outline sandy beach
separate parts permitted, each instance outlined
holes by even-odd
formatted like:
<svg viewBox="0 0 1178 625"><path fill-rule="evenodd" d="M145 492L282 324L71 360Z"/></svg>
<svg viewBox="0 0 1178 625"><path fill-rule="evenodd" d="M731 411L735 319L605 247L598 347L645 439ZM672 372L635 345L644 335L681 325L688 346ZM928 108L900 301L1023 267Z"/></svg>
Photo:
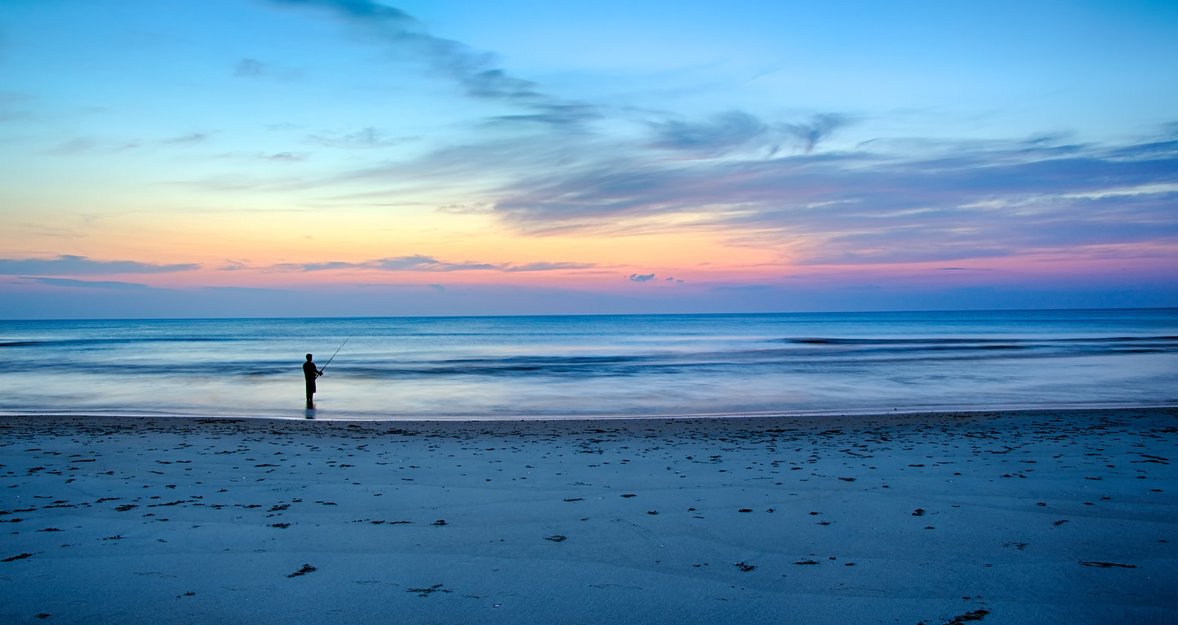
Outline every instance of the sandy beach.
<svg viewBox="0 0 1178 625"><path fill-rule="evenodd" d="M280 420L13 416L0 418L0 623L907 623L1178 623L1178 408L853 417L657 420L432 422L345 422Z"/></svg>

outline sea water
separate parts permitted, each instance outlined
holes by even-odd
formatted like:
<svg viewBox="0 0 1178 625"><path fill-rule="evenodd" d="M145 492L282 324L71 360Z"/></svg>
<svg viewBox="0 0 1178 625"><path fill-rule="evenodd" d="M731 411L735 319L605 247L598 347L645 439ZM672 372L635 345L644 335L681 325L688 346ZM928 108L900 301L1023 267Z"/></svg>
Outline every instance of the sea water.
<svg viewBox="0 0 1178 625"><path fill-rule="evenodd" d="M718 315L661 315L413 318L0 321L0 413L122 414L387 419L641 417L709 415L882 413L938 410L1178 405L1178 309ZM305 410L301 364L309 351L323 368L314 412Z"/></svg>

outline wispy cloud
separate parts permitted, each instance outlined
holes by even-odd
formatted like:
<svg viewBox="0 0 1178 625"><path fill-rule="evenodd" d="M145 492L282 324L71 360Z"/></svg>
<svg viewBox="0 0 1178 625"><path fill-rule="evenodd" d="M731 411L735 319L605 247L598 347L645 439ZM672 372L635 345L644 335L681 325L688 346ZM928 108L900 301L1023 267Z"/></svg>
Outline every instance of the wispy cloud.
<svg viewBox="0 0 1178 625"><path fill-rule="evenodd" d="M701 156L721 155L742 148L764 149L764 155L772 156L788 145L796 145L802 152L811 153L837 130L853 123L849 116L836 113L819 113L802 122L777 122L764 120L746 112L735 110L717 114L703 121L671 120L655 121L650 124L655 136L651 147L694 152Z"/></svg>
<svg viewBox="0 0 1178 625"><path fill-rule="evenodd" d="M0 259L0 275L52 276L73 275L155 274L188 271L198 269L198 264L157 264L123 260L93 260L83 256L63 255L49 259Z"/></svg>
<svg viewBox="0 0 1178 625"><path fill-rule="evenodd" d="M810 120L802 123L790 123L782 124L782 128L800 142L805 152L812 152L821 141L829 137L836 129L848 125L851 120L847 116L830 113L814 115Z"/></svg>
<svg viewBox="0 0 1178 625"><path fill-rule="evenodd" d="M47 154L58 156L71 156L87 154L112 154L154 148L183 148L197 145L207 142L212 134L199 131L160 139L145 140L138 138L126 138L81 136L61 141L46 151Z"/></svg>
<svg viewBox="0 0 1178 625"><path fill-rule="evenodd" d="M266 74L267 70L266 65L256 59L250 58L242 58L236 65L234 71L234 76L244 78L257 78Z"/></svg>
<svg viewBox="0 0 1178 625"><path fill-rule="evenodd" d="M513 265L509 264L500 266L503 271L515 273L522 272L534 272L557 271L591 269L597 266L591 263L557 262L536 262L519 265Z"/></svg>
<svg viewBox="0 0 1178 625"><path fill-rule="evenodd" d="M206 141L209 137L209 133L197 132L186 134L161 140L159 144L171 146L188 146L198 144Z"/></svg>
<svg viewBox="0 0 1178 625"><path fill-rule="evenodd" d="M265 155L262 157L266 160L280 162L297 162L305 160L307 156L303 153L289 152L279 152Z"/></svg>
<svg viewBox="0 0 1178 625"><path fill-rule="evenodd" d="M376 20L381 22L400 23L410 23L414 21L412 17L400 10L371 0L270 0L275 3L294 6L308 6L329 9L351 18L359 20Z"/></svg>
<svg viewBox="0 0 1178 625"><path fill-rule="evenodd" d="M708 153L724 152L739 147L767 134L769 127L759 119L747 113L739 111L733 111L719 114L704 122L692 122L677 120L654 122L652 126L655 134L654 147Z"/></svg>
<svg viewBox="0 0 1178 625"><path fill-rule="evenodd" d="M309 142L327 147L342 148L373 148L393 146L412 141L417 137L405 137L391 136L387 132L375 127L369 126L350 133L332 134L322 134L312 135L307 138Z"/></svg>
<svg viewBox="0 0 1178 625"><path fill-rule="evenodd" d="M527 105L528 113L521 114L493 116L487 119L487 123L491 125L498 125L510 123L527 122L546 125L566 130L592 120L600 119L604 116L597 107L590 104L564 101L554 101L550 102L532 102Z"/></svg>
<svg viewBox="0 0 1178 625"><path fill-rule="evenodd" d="M430 256L418 255L377 259L359 262L334 261L303 263L286 263L274 266L273 269L284 271L301 271L308 272L350 270L373 270L395 272L445 272L468 271L495 271L513 273L577 270L595 268L593 264L565 262L538 262L522 264L506 263L487 263L471 261L463 262L452 262L442 261Z"/></svg>
<svg viewBox="0 0 1178 625"><path fill-rule="evenodd" d="M640 147L620 150L546 176L521 178L502 189L494 212L512 227L531 233L616 231L631 222L650 228L649 219L659 217L665 230L708 228L761 239L762 246L796 243L797 262L829 263L900 262L1003 256L1036 249L1091 245L1178 241L1178 224L1172 218L1178 191L1178 144L1167 140L1112 146L990 141L944 145L926 141L923 149L895 150L881 144L874 151L810 153L764 158L755 157L666 161L644 157ZM663 218L690 215L690 220Z"/></svg>
<svg viewBox="0 0 1178 625"><path fill-rule="evenodd" d="M429 256L415 255L403 257L387 258L370 261L361 265L385 271L440 271L444 272L453 271L484 270L496 269L495 265L470 261L461 263L445 262Z"/></svg>
<svg viewBox="0 0 1178 625"><path fill-rule="evenodd" d="M476 50L460 42L428 34L417 20L404 11L372 0L269 0L275 4L292 7L304 7L327 11L368 30L396 50L413 55L437 74L454 82L470 97L511 103L530 112L521 115L496 117L500 121L539 122L556 125L576 125L598 117L594 107L582 103L565 101L542 92L536 83L516 76L498 65L494 55Z"/></svg>
<svg viewBox="0 0 1178 625"><path fill-rule="evenodd" d="M150 286L144 284L118 281L101 281L55 278L40 277L31 277L27 280L40 284L53 287L75 289L79 288L92 289L137 291L152 290Z"/></svg>

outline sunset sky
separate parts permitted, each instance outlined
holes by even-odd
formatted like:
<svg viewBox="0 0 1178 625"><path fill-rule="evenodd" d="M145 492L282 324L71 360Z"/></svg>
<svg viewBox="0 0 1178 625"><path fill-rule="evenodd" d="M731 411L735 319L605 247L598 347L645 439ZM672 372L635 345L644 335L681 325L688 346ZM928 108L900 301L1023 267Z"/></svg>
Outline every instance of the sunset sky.
<svg viewBox="0 0 1178 625"><path fill-rule="evenodd" d="M1178 306L1178 3L1166 1L807 2L765 1L307 0L2 0L0 18L0 318L441 315Z"/></svg>

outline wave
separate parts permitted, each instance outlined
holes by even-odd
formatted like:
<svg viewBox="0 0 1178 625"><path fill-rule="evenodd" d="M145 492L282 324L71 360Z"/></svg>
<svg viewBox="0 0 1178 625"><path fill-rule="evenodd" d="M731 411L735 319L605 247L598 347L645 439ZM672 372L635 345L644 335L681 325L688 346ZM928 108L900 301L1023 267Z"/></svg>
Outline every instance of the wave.
<svg viewBox="0 0 1178 625"><path fill-rule="evenodd" d="M765 346L712 350L623 351L637 348L633 344L620 348L620 353L563 355L559 353L451 358L420 352L377 351L336 360L330 372L355 379L434 378L466 376L487 378L543 376L558 378L628 377L648 375L728 373L843 371L904 363L930 363L955 361L1077 357L1134 354L1166 354L1178 352L1178 335L1061 338L856 338L800 337L758 342ZM194 361L192 354L181 350L153 354L150 359L96 360L66 357L67 351L52 350L21 362L21 369L47 372L143 376L203 376L263 378L299 375L301 362L295 359L250 358L243 347L226 351L215 361ZM175 337L168 339L149 338L144 341L193 342L221 341L225 339ZM59 348L70 341L32 344ZM84 343L93 344L101 339L86 339Z"/></svg>
<svg viewBox="0 0 1178 625"><path fill-rule="evenodd" d="M779 340L788 343L810 345L911 345L936 344L942 345L997 344L1053 344L1058 343L1107 344L1142 342L1153 341L1157 342L1178 343L1178 336L1163 335L1161 336L1130 336L1026 339L1008 338L946 338L938 337L916 338L826 338L818 337L787 338Z"/></svg>
<svg viewBox="0 0 1178 625"><path fill-rule="evenodd" d="M221 343L238 341L242 339L230 337L185 336L169 336L165 337L113 337L91 338L47 339L0 341L0 348L42 347L59 348L119 345L183 343Z"/></svg>
<svg viewBox="0 0 1178 625"><path fill-rule="evenodd" d="M1178 336L1162 335L1158 336L1136 336L1022 339L1017 338L787 338L779 341L791 345L835 348L827 350L807 350L808 355L846 356L853 353L893 354L899 357L941 352L955 352L964 357L978 357L990 351L1038 353L1044 355L1095 355L1103 353L1162 353L1178 351Z"/></svg>

